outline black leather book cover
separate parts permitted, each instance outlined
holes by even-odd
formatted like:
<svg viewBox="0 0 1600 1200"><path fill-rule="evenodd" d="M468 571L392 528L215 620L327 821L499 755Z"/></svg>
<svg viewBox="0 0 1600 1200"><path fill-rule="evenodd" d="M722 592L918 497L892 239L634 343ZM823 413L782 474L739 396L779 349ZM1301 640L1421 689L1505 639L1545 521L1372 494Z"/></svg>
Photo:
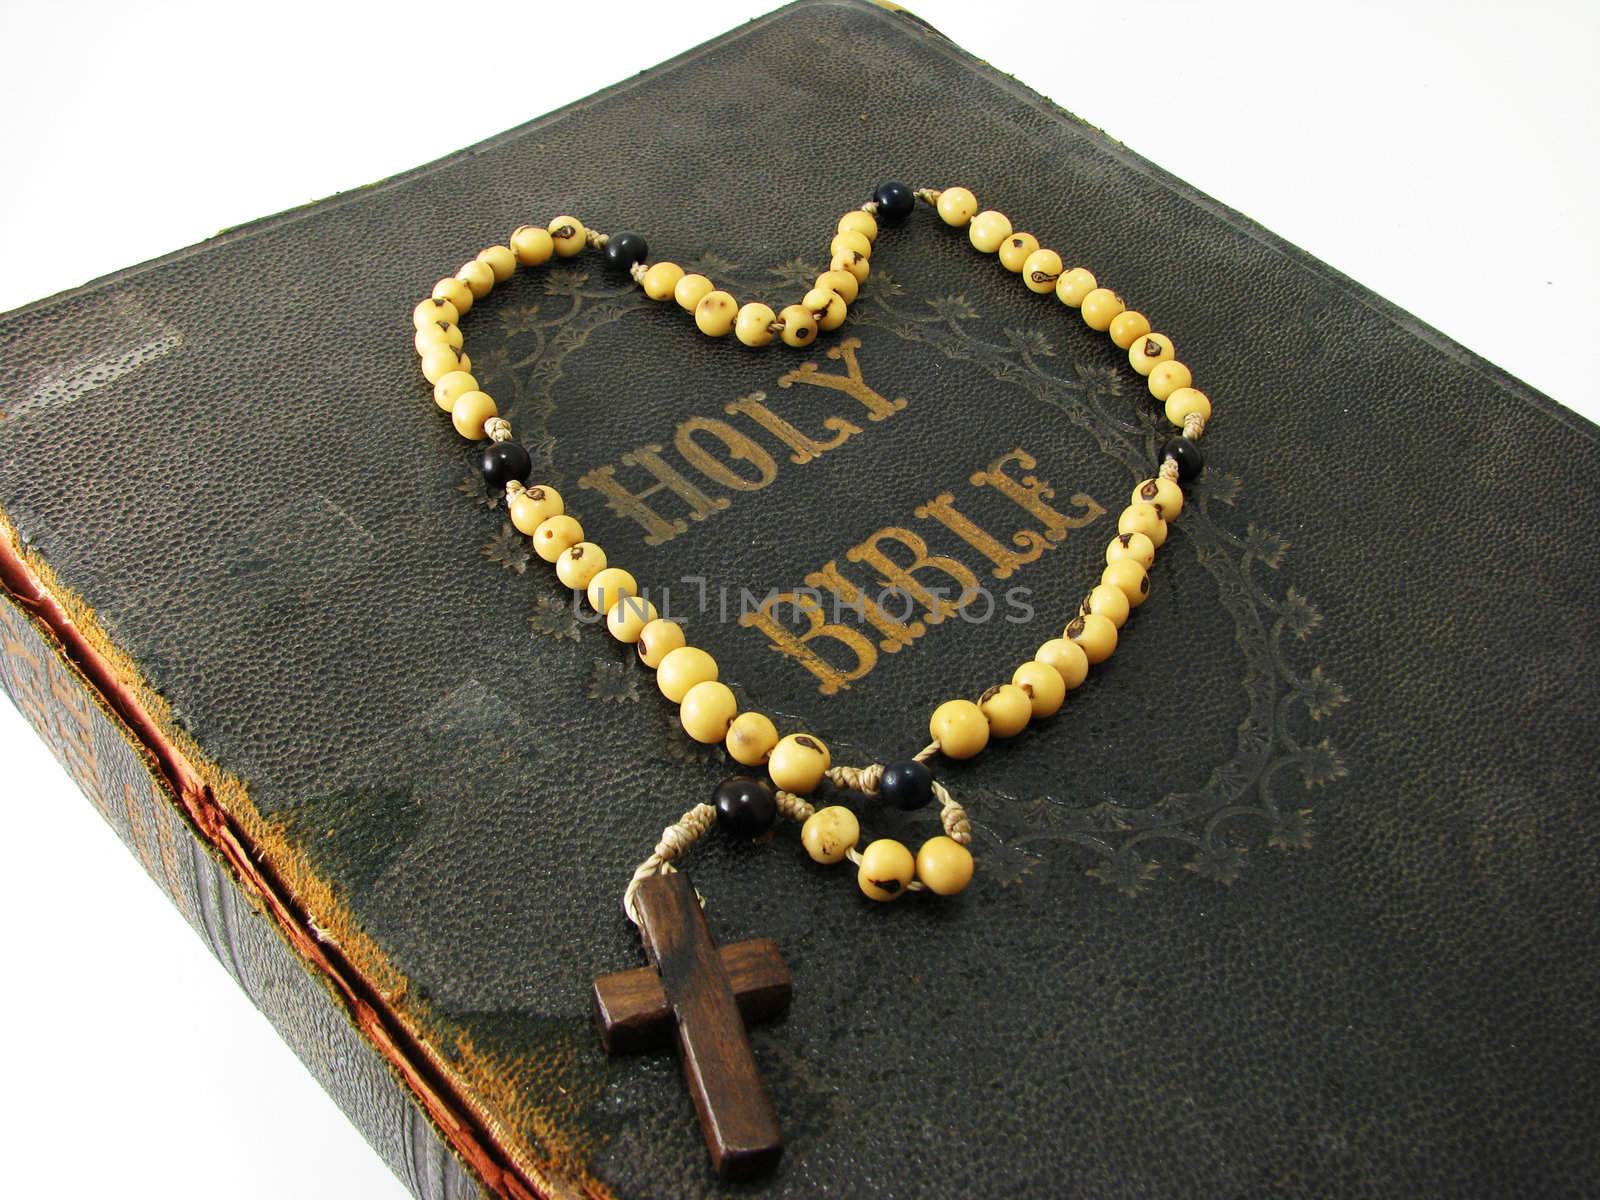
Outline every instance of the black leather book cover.
<svg viewBox="0 0 1600 1200"><path fill-rule="evenodd" d="M384 183L271 218L0 319L0 492L13 592L40 585L30 611L71 629L104 697L133 711L194 836L390 1070L389 1080L491 1192L639 1197L719 1195L674 1056L606 1057L589 1014L591 977L644 961L620 891L663 827L731 770L722 753L690 742L632 651L585 621L491 496L416 369L409 312L435 280L519 225L570 213L780 309L824 269L835 220L888 176L919 186L964 185L1152 316L1215 402L1207 462L1114 655L1051 719L940 774L972 813L978 876L959 899L873 905L841 869L811 863L788 826L767 846L711 835L685 860L719 941L774 937L796 977L792 1014L750 1035L789 1141L777 1174L743 1190L773 1197L1313 1193L1574 1193L1591 1187L1597 1162L1597 776L1596 427L966 54L907 12L845 1L797 4L522 128ZM1036 296L924 208L876 240L870 277L844 326L803 351L709 339L586 254L517 273L464 319L474 368L593 539L667 601L745 703L825 739L843 764L893 760L923 747L933 706L1002 681L1063 625L1097 574L1118 513L1170 430L1125 356L1051 296ZM926 586L982 583L996 610L930 621L926 606L831 637L741 611L741 593L881 589L906 567ZM917 842L934 817L870 812L867 829Z"/></svg>

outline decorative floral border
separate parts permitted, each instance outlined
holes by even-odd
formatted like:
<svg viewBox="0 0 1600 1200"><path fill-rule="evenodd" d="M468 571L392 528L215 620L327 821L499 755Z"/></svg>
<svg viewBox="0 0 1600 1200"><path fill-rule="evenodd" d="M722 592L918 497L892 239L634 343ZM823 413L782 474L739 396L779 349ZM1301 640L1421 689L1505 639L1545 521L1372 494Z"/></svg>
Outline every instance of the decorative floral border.
<svg viewBox="0 0 1600 1200"><path fill-rule="evenodd" d="M1020 797L963 782L962 798L984 843L984 877L1001 886L1016 884L1047 859L1044 848L1059 845L1087 850L1095 860L1087 874L1129 896L1139 896L1167 868L1178 866L1225 886L1237 880L1246 862L1248 826L1265 826L1265 847L1285 852L1311 847L1311 794L1348 774L1347 757L1321 732L1321 723L1349 701L1345 690L1299 650L1322 622L1321 611L1293 585L1277 586L1289 542L1251 522L1240 535L1215 507L1232 510L1244 488L1239 476L1214 468L1189 487L1183 538L1217 586L1220 605L1234 623L1249 704L1231 757L1215 766L1199 790L1164 794L1143 808L1104 801L1078 808L1054 796ZM997 380L1050 407L1095 438L1102 452L1127 466L1132 481L1147 474L1157 440L1169 432L1149 404L1129 402L1124 371L1062 357L1048 337L1036 329L1001 328L993 341L976 307L959 293L905 307L906 291L889 271L877 267L849 319L980 367ZM582 268L557 264L542 277L543 299L532 306L495 313L507 337L479 358L479 370L514 421L542 476L561 486L549 424L567 355L581 348L593 332L649 305L636 289L595 280ZM722 257L708 253L685 268L744 284L742 294L774 286L807 289L823 267L793 259L758 278ZM542 594L534 597L529 626L541 636L579 641L580 628L569 606ZM589 691L594 701L638 701L637 681L613 661L596 659ZM523 574L530 559L526 539L505 519L482 553L504 568ZM685 745L673 722L665 723L662 737L676 758L697 763L713 761L701 746ZM500 503L474 471L458 487L472 501L495 510ZM1046 369L1050 359L1068 364L1063 374Z"/></svg>

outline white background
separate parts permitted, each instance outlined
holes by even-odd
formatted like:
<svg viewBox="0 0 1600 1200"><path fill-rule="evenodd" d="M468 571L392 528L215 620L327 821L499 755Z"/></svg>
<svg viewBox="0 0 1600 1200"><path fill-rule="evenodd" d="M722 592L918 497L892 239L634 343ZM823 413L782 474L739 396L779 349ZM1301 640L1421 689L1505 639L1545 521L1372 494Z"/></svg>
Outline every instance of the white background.
<svg viewBox="0 0 1600 1200"><path fill-rule="evenodd" d="M1595 223L1600 6L1590 3L1170 3L1038 5L997 0L923 0L908 7L966 48L1594 420L1600 417L1591 352L1600 318ZM218 229L382 178L561 106L770 10L772 4L276 4L249 11L222 4L59 4L0 0L0 74L8 102L1 126L0 311L205 238ZM197 939L9 704L0 704L0 783L5 835L0 901L7 937L0 1017L7 1044L0 1130L8 1193L190 1197L400 1196L404 1192ZM863 188L895 173L893 164L862 163Z"/></svg>

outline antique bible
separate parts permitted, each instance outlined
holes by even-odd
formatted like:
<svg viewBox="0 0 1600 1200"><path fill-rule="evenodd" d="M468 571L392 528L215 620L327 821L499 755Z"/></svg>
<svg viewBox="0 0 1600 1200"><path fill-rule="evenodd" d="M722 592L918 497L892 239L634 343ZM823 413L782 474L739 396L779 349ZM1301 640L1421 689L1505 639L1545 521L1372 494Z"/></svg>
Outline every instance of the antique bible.
<svg viewBox="0 0 1600 1200"><path fill-rule="evenodd" d="M861 0L798 3L490 141L383 182L237 229L0 317L0 684L240 984L417 1197L1578 1192L1594 1186L1600 1110L1596 427L956 47L910 12ZM1173 339L1215 410L1204 471L1114 652L1057 714L965 762L937 761L938 776L968 808L977 875L963 894L877 904L850 871L813 863L790 822L763 844L710 832L681 863L705 904L678 884L651 892L641 933L625 918L623 886L666 827L733 770L721 748L692 742L632 649L607 636L512 524L436 404L412 350L413 305L490 243L561 214L641 233L742 300L796 303L827 264L835 220L885 180L971 187L1070 264L1085 263ZM826 741L836 763L904 760L927 744L929 714L944 699L977 696L1059 633L1097 577L1121 507L1172 434L1128 356L923 207L880 234L848 320L809 347L743 347L696 331L590 252L517 272L463 322L477 375L587 531L715 656L741 703ZM938 825L934 811L860 806L867 833L917 844ZM730 1185L715 1173L696 1105L728 1138L730 1159L762 1168L754 1182ZM737 1080L706 1054L706 1029L738 1026L749 1041ZM782 1131L782 1155L738 1159L771 1123L740 1101L759 1082ZM975 587L988 602L953 610L946 597Z"/></svg>

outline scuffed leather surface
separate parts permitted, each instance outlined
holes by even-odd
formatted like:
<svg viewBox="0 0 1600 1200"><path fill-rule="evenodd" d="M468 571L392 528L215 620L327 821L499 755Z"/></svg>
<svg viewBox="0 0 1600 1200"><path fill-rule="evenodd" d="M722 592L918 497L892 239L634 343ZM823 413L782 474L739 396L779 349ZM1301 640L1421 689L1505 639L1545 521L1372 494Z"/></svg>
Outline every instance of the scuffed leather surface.
<svg viewBox="0 0 1600 1200"><path fill-rule="evenodd" d="M512 1136L629 1196L715 1194L687 1095L670 1056L607 1061L589 1027L588 979L641 959L617 899L660 828L725 774L719 755L693 752L631 653L550 611L565 595L538 559L519 574L493 546L504 516L471 494L469 456L417 374L407 313L435 279L519 224L571 212L599 229L641 229L656 256L701 265L742 299L798 300L841 214L891 175L918 186L963 183L1153 315L1218 404L1209 464L1114 658L1050 722L945 773L978 824L979 879L960 901L869 906L846 875L805 861L791 828L765 848L710 838L688 862L718 938L776 937L797 978L790 1020L752 1037L790 1139L770 1196L1578 1191L1597 1164L1597 851L1587 820L1597 763L1595 560L1581 553L1598 518L1596 428L898 14L859 3L796 4L569 109L383 185L280 216L3 319L0 505L127 651L399 970L442 1043L494 1066L507 1086L483 1097ZM915 752L935 702L998 682L1059 626L1095 576L1116 512L1167 430L1122 356L1049 297L1034 296L923 210L877 242L874 275L848 322L867 382L908 407L871 425L845 399L776 384L800 360L841 371L824 350L753 352L695 334L687 317L601 275L595 255L515 278L465 319L479 375L610 557L649 582L703 574L714 586L789 587L848 548L884 525L905 525L977 568L974 552L911 512L941 491L997 532L1023 515L966 480L1014 445L1028 448L1062 504L1079 491L1110 511L1008 582L1033 588L1035 622L947 623L831 698L749 630L689 616L747 701L828 739L839 761L862 763ZM757 389L808 428L847 413L866 431L817 462L780 465L777 481L656 547L575 483L582 474ZM914 839L932 830L923 814L868 826Z"/></svg>
<svg viewBox="0 0 1600 1200"><path fill-rule="evenodd" d="M233 875L195 836L151 757L69 661L57 640L4 594L0 594L0 690L36 728L68 773L226 969L417 1200L465 1200L485 1194L398 1083L388 1064L366 1041L265 915L243 902Z"/></svg>

